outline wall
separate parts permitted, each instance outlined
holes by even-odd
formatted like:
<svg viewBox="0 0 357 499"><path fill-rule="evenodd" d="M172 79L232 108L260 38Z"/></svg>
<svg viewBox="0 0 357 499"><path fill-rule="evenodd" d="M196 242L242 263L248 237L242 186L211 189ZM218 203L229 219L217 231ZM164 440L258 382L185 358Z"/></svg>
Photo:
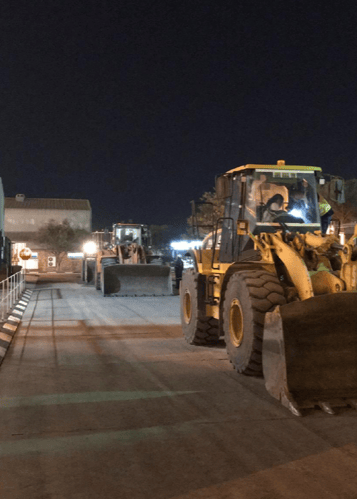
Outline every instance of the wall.
<svg viewBox="0 0 357 499"><path fill-rule="evenodd" d="M56 272L58 267L50 267L48 264L48 258L53 256L51 253L43 249L37 250L33 253L33 257L28 260L23 260L18 257L19 253L24 247L29 246L24 243L14 243L13 248L15 254L14 255L12 263L14 265L21 265L26 271L38 273L37 272L43 273L50 272ZM81 273L82 258L68 258L66 255L61 262L60 272L68 272Z"/></svg>
<svg viewBox="0 0 357 499"><path fill-rule="evenodd" d="M36 244L33 239L39 229L45 225L51 220L61 224L66 218L72 227L86 230L91 233L91 211L89 201L85 200L45 200L37 199L33 201L37 203L37 208L24 205L17 209L17 204L22 202L17 200L14 206L13 202L16 200L9 198L5 212L5 232L9 234L12 241L18 243L13 245L13 260L18 255L23 246L28 246L37 257L27 261L19 260L17 264L21 265L30 272L55 272L57 268L48 266L48 257L53 255ZM81 272L81 259L75 259L64 257L61 263L61 272ZM80 201L80 205L88 206L89 209L79 209L77 201ZM45 207L47 202L55 203L49 208ZM60 209L65 205L73 209ZM52 208L57 205L57 209Z"/></svg>
<svg viewBox="0 0 357 499"><path fill-rule="evenodd" d="M35 232L39 230L39 228L46 224L52 219L59 223L63 222L66 218L70 222L71 226L89 231L91 231L91 210L61 210L57 209L53 210L49 209L23 209L7 208L5 212L5 232Z"/></svg>
<svg viewBox="0 0 357 499"><path fill-rule="evenodd" d="M61 262L60 272L68 272L81 273L81 267L82 263L81 259L76 259L68 258L66 255ZM57 269L48 266L48 257L53 256L50 252L43 250L38 250L38 272L56 272Z"/></svg>

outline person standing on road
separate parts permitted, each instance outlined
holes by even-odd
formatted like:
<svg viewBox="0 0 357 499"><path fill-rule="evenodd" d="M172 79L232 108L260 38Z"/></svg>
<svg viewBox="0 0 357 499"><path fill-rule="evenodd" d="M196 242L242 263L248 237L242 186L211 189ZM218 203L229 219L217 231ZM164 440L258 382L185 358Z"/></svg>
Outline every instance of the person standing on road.
<svg viewBox="0 0 357 499"><path fill-rule="evenodd" d="M180 256L179 254L175 262L175 271L176 285L176 289L179 289L179 285L182 278L183 268L183 261Z"/></svg>

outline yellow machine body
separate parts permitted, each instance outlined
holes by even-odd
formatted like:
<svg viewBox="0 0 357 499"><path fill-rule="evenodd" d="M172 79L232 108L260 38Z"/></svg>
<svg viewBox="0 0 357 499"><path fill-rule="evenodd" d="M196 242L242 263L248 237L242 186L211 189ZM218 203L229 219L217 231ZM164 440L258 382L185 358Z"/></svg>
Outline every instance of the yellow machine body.
<svg viewBox="0 0 357 499"><path fill-rule="evenodd" d="M172 280L169 266L155 263L160 260L149 250L147 245L149 234L146 226L137 224L113 224L113 241L105 248L98 251L96 255L95 280L96 288L102 291L103 296L113 295L118 296L159 296L172 294Z"/></svg>
<svg viewBox="0 0 357 499"><path fill-rule="evenodd" d="M181 293L182 325L187 342L200 344L224 336L226 340L228 356L239 373L254 374L255 364L261 364L267 390L294 414L301 415L301 408L319 406L328 413L333 413L332 406L347 405L357 408L357 252L355 244L357 237L357 225L352 237L342 246L337 236L320 233L320 228L303 232L303 223L296 223L299 230L287 231L288 223L283 223L254 234L250 232L248 220L233 220L231 206L236 202L233 191L226 184L223 189L229 202L223 221L229 219L230 229L226 231L226 241L241 237L251 238L255 257L231 259L221 257L224 240L224 229L218 229L206 237L202 248L192 251L195 262L195 271L182 280ZM227 172L226 176L243 175L242 185L247 183L246 172L270 170L274 179L275 170L306 172L321 172L318 167L277 165L247 165ZM251 353L248 368L240 363L239 356L251 347ZM245 344L250 323L256 321L250 347ZM203 334L212 318L215 325L215 332L210 335ZM240 204L247 201L241 195ZM261 343L260 352L254 352Z"/></svg>

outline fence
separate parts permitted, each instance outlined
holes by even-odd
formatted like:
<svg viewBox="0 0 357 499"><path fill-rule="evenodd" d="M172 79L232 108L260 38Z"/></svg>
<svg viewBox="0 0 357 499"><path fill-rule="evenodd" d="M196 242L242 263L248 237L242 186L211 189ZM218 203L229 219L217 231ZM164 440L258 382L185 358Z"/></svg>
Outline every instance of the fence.
<svg viewBox="0 0 357 499"><path fill-rule="evenodd" d="M26 286L24 270L23 269L4 280L0 282L1 300L1 320L4 321L6 315L10 312L21 296Z"/></svg>

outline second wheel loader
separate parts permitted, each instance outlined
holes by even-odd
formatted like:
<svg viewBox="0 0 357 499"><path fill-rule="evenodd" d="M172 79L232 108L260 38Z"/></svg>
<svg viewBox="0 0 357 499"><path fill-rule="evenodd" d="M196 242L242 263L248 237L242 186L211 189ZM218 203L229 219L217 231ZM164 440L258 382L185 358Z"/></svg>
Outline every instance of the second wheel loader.
<svg viewBox="0 0 357 499"><path fill-rule="evenodd" d="M101 289L103 296L115 295L120 296L139 296L172 295L172 281L170 267L162 263L159 255L154 255L150 249L150 233L146 225L138 224L121 224L113 224L112 241L96 254L95 274L94 279L96 289Z"/></svg>
<svg viewBox="0 0 357 499"><path fill-rule="evenodd" d="M328 413L333 413L335 406L343 405L357 408L357 251L355 244L357 226L352 238L342 246L337 236L321 234L317 192L322 173L320 167L286 165L283 160L274 165L262 165L248 164L231 170L216 179L217 196L224 200L224 216L218 220L214 231L209 235L203 248L191 252L196 267L183 275L180 292L182 328L187 343L200 345L214 342L224 336L229 360L238 373L249 375L263 375L268 392L296 415L301 415L304 408L319 406ZM336 182L335 196L337 202L343 197Z"/></svg>

